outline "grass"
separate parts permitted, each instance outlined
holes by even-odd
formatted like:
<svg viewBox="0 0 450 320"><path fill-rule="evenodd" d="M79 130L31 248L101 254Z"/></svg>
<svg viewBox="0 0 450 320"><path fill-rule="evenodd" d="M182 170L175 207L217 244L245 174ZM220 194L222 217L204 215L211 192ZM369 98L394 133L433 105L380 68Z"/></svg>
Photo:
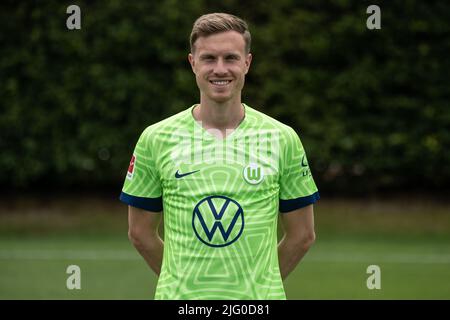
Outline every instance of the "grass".
<svg viewBox="0 0 450 320"><path fill-rule="evenodd" d="M316 218L317 242L301 263L284 283L288 299L450 299L450 212L446 204L429 201L402 201L398 199L385 202L377 201L321 200L315 210ZM79 200L67 199L46 201L26 198L9 201L0 207L0 299L153 299L157 279L127 239L126 208L113 199L96 198ZM81 290L67 290L66 285L66 269L71 263L81 267ZM381 290L369 290L365 284L369 275L365 272L369 265L378 265L381 269Z"/></svg>

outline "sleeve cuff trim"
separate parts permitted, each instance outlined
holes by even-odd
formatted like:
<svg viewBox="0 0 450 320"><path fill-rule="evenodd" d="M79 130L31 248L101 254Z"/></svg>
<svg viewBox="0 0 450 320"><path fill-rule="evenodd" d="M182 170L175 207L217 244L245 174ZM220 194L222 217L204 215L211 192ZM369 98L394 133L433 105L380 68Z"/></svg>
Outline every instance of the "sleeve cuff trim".
<svg viewBox="0 0 450 320"><path fill-rule="evenodd" d="M307 196L294 199L284 200L280 199L279 204L279 208L280 212L284 213L288 212L305 207L316 202L316 201L320 199L320 197L319 192L315 192L314 194Z"/></svg>
<svg viewBox="0 0 450 320"><path fill-rule="evenodd" d="M150 211L155 212L161 212L163 209L162 201L162 197L154 198L141 197L130 195L122 191L120 196L119 199L123 202L131 206Z"/></svg>

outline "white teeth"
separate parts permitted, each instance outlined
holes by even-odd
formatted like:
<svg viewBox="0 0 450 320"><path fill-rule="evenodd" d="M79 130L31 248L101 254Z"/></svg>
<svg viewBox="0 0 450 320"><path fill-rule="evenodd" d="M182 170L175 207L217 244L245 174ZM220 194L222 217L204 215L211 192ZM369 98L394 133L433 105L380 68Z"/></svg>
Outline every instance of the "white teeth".
<svg viewBox="0 0 450 320"><path fill-rule="evenodd" d="M212 81L210 82L216 85L225 85L229 83L231 81L227 80L225 81Z"/></svg>

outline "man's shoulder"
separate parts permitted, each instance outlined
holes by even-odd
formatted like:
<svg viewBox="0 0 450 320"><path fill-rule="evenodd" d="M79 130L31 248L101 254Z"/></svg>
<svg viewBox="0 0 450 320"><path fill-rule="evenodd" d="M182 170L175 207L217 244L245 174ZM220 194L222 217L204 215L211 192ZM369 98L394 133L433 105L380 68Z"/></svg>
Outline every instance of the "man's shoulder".
<svg viewBox="0 0 450 320"><path fill-rule="evenodd" d="M175 128L179 129L189 121L189 113L192 107L183 110L171 116L148 126L144 129L142 134L147 137L152 136L166 132L172 132Z"/></svg>
<svg viewBox="0 0 450 320"><path fill-rule="evenodd" d="M291 134L296 131L288 125L262 112L247 105L245 105L248 111L248 114L250 118L252 125L256 128L271 130L275 130L279 132L283 135L287 135Z"/></svg>

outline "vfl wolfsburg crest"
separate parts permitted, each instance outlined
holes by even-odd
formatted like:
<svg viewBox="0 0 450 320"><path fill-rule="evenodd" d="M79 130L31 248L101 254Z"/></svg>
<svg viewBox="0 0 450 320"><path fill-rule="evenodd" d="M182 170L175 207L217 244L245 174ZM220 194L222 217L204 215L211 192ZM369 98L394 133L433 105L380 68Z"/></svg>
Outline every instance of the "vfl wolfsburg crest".
<svg viewBox="0 0 450 320"><path fill-rule="evenodd" d="M248 183L253 184L258 184L263 180L264 176L263 167L259 165L254 163L250 163L249 165L244 168L243 174L244 178Z"/></svg>

